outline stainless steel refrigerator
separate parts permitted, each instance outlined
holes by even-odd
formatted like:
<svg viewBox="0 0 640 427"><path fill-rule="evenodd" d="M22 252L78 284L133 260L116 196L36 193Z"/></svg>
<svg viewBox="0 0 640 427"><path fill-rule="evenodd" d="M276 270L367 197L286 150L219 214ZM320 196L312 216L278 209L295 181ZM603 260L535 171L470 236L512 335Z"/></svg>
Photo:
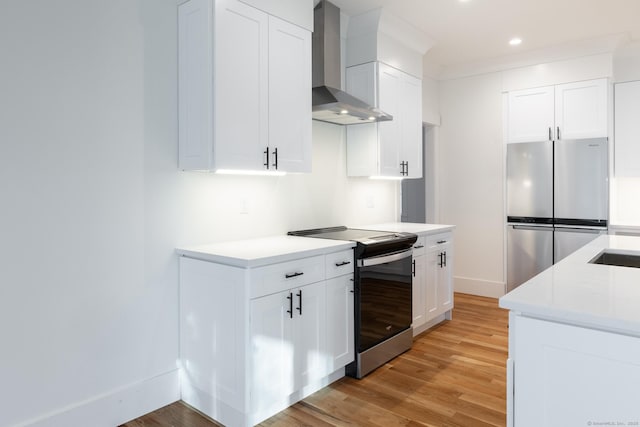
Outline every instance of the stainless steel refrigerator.
<svg viewBox="0 0 640 427"><path fill-rule="evenodd" d="M507 144L507 291L511 290L607 231L608 215L608 146L606 138L568 140Z"/></svg>

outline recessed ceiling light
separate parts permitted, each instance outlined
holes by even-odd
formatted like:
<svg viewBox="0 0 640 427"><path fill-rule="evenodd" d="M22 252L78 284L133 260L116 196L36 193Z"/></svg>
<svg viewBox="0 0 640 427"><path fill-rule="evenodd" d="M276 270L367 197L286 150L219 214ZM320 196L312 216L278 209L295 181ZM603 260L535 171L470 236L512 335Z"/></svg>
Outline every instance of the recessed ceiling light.
<svg viewBox="0 0 640 427"><path fill-rule="evenodd" d="M515 37L516 38L512 38L509 42L510 45L514 46L518 45L522 43L522 39Z"/></svg>

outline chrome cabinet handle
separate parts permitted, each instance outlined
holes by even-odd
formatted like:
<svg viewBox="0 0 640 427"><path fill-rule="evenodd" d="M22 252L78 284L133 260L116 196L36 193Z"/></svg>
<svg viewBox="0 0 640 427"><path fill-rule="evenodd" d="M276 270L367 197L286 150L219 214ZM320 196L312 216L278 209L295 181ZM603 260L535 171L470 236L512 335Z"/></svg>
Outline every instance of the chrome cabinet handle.
<svg viewBox="0 0 640 427"><path fill-rule="evenodd" d="M424 247L424 245L416 245L415 244L414 249L419 249Z"/></svg>
<svg viewBox="0 0 640 427"><path fill-rule="evenodd" d="M442 244L448 242L445 240L441 240L437 241L437 244Z"/></svg>
<svg viewBox="0 0 640 427"><path fill-rule="evenodd" d="M302 315L302 290L298 290L300 291L295 295L298 296L299 301L299 305L297 309L298 310L300 315Z"/></svg>
<svg viewBox="0 0 640 427"><path fill-rule="evenodd" d="M266 155L266 162L262 164L267 168L265 169L269 169L269 147L266 147L265 151L263 151L263 154Z"/></svg>
<svg viewBox="0 0 640 427"><path fill-rule="evenodd" d="M275 160L272 166L277 170L278 168L278 150L276 147L273 152L274 158Z"/></svg>
<svg viewBox="0 0 640 427"><path fill-rule="evenodd" d="M551 127L548 127L548 140L551 141L552 139L552 132Z"/></svg>
<svg viewBox="0 0 640 427"><path fill-rule="evenodd" d="M340 262L336 262L335 265L337 267L343 266L346 265L351 264L351 261L344 261Z"/></svg>
<svg viewBox="0 0 640 427"><path fill-rule="evenodd" d="M559 125L557 128L557 139L560 140L561 138Z"/></svg>
<svg viewBox="0 0 640 427"><path fill-rule="evenodd" d="M295 273L291 273L285 274L285 278L287 279L296 277L300 276L304 274L303 272L293 272Z"/></svg>

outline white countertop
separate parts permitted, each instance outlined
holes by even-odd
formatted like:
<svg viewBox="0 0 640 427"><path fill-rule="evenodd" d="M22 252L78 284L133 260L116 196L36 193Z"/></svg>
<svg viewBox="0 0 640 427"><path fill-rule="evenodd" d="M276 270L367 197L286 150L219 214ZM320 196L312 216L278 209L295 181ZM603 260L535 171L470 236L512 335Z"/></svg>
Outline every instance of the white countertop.
<svg viewBox="0 0 640 427"><path fill-rule="evenodd" d="M355 242L283 235L256 239L242 240L195 246L180 247L175 250L180 255L232 266L247 268L262 266L285 261L330 253L355 247ZM427 234L452 230L455 226L447 225L408 223L384 223L355 227L366 229L395 232L406 232Z"/></svg>
<svg viewBox="0 0 640 427"><path fill-rule="evenodd" d="M431 234L453 230L456 226L450 225L431 224L415 223L392 222L394 223L386 223L367 225L361 225L353 228L369 229L374 230L397 232L405 232L419 234Z"/></svg>
<svg viewBox="0 0 640 427"><path fill-rule="evenodd" d="M588 263L603 250L608 249L620 251L636 251L640 253L640 236L601 236L561 261L500 298L499 305L526 315L622 333L640 336L640 268L635 268L592 264Z"/></svg>
<svg viewBox="0 0 640 427"><path fill-rule="evenodd" d="M256 239L234 241L188 247L177 248L176 250L179 255L232 266L248 268L262 266L302 258L330 253L355 247L355 242L291 236L285 235Z"/></svg>

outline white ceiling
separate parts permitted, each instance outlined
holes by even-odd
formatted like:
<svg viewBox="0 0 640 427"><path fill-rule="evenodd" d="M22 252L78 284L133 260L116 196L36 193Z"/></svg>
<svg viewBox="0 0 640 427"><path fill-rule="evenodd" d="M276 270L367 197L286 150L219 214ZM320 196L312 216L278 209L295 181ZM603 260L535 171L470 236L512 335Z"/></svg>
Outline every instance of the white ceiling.
<svg viewBox="0 0 640 427"><path fill-rule="evenodd" d="M633 40L640 40L640 0L469 0L465 1L455 0L330 0L346 14L352 16L380 7L418 27L436 42L427 55L429 62L446 67L489 60L573 43L580 41L621 34ZM514 37L520 37L523 41L521 45L512 48L507 42Z"/></svg>

